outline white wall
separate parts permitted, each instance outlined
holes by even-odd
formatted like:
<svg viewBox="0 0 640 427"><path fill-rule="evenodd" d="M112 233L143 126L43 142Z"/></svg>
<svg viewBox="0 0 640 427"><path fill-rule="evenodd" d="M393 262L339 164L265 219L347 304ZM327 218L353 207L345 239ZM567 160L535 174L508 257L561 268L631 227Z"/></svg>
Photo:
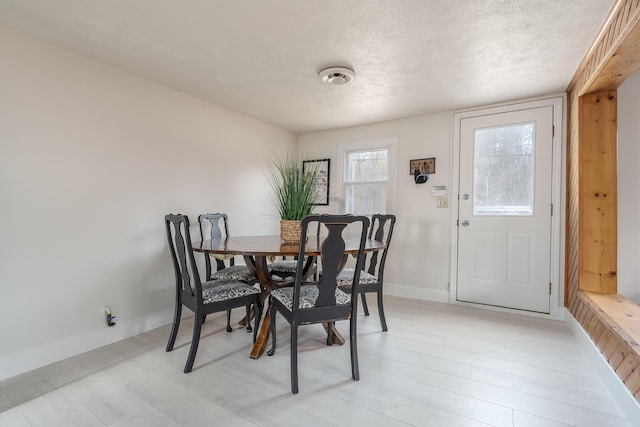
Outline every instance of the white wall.
<svg viewBox="0 0 640 427"><path fill-rule="evenodd" d="M265 157L286 151L308 158L331 158L331 204L319 212L340 212L344 208L337 192L338 145L390 138L397 140L396 213L398 220L386 269L386 293L403 297L448 302L451 209L438 209L430 191L434 185L445 185L451 191L451 114L441 113L299 136L235 113L0 27L0 201L0 217L5 228L0 245L0 379L169 323L173 307L173 277L163 229L163 215L169 212L187 213L192 219L204 211L222 211L230 214L232 234L277 234L278 218L268 199L269 187L260 169ZM410 159L436 157L436 171L425 185L415 185L409 171ZM117 316L117 326L107 329L101 308L108 303Z"/></svg>
<svg viewBox="0 0 640 427"><path fill-rule="evenodd" d="M338 213L345 206L338 197L337 168L340 163L337 157L338 145L390 138L397 138L397 168L396 207L393 213L397 216L396 227L385 270L385 292L392 295L446 302L448 298L450 235L450 209L436 208L436 198L431 196L432 185L446 185L450 191L450 113L442 113L355 127L302 135L299 138L299 154L309 158L331 158L330 206L317 211ZM432 175L427 183L417 186L409 172L410 159L436 157L436 174Z"/></svg>
<svg viewBox="0 0 640 427"><path fill-rule="evenodd" d="M221 211L229 213L232 234L275 234L279 231L276 212L266 199L269 188L259 167L267 156L286 151L297 153L297 136L291 133L235 113L0 27L0 188L2 236L0 243L0 379L171 322L174 286L163 221L164 213L187 213L195 223L198 212ZM117 317L115 327L108 329L101 307L108 303Z"/></svg>
<svg viewBox="0 0 640 427"><path fill-rule="evenodd" d="M637 186L640 181L640 116L640 71L637 71L618 88L618 236L618 292L640 305L640 193Z"/></svg>

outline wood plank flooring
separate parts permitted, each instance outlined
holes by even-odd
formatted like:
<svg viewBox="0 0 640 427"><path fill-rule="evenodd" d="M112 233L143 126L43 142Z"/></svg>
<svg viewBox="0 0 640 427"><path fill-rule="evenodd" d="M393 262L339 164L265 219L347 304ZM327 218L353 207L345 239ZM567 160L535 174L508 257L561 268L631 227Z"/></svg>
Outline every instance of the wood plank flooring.
<svg viewBox="0 0 640 427"><path fill-rule="evenodd" d="M225 333L225 314L208 316L192 374L183 374L192 330L192 319L183 320L174 352L163 351L170 331L167 326L0 382L0 426L287 426L472 426L557 427L561 426L628 427L628 423L583 352L578 341L562 322L456 306L386 297L388 332L381 332L374 302L370 297L371 317L359 316L359 352L361 381L353 382L350 377L349 345L325 347L323 328L317 324L299 328L299 395L290 394L288 323L278 317L278 347L275 356L250 360L251 336L238 327L231 333ZM337 326L347 336L348 324L343 322ZM233 310L236 323L244 310Z"/></svg>

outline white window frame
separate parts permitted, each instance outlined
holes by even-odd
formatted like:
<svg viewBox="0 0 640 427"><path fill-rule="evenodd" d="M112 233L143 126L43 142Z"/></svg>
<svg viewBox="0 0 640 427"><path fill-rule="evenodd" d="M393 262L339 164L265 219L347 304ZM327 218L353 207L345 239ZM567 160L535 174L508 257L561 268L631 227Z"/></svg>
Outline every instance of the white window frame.
<svg viewBox="0 0 640 427"><path fill-rule="evenodd" d="M346 213L346 184L345 180L346 156L349 152L356 151L362 151L388 149L388 162L389 167L387 203L386 209L388 214L395 212L396 203L397 171L397 138L382 138L384 139L368 140L337 145L337 158L339 162L337 170L337 181L340 186L340 198L342 205L339 210Z"/></svg>

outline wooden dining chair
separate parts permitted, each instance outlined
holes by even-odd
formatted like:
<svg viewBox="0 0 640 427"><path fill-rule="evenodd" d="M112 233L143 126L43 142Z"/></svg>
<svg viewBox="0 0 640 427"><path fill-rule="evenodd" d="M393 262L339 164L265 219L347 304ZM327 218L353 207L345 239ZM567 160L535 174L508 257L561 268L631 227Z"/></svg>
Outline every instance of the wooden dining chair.
<svg viewBox="0 0 640 427"><path fill-rule="evenodd" d="M366 235L370 220L363 216L341 215L311 215L303 219L301 225L302 231L295 278L293 286L274 289L269 296L270 330L273 344L267 354L272 357L276 349L276 312L280 313L290 324L290 349L291 391L298 394L298 348L297 343L299 326L321 322L327 324L327 345L331 345L335 321L350 320L350 330L349 334L352 376L353 380L359 380L357 345L357 296L359 276L364 266ZM353 273L351 293L346 293L338 288L337 276L346 261L345 248L345 229L359 227L359 248L356 257L356 267ZM318 282L304 282L303 275L306 247L313 239L321 247L317 263L322 269L322 276ZM328 234L321 243L319 236L308 238L309 222L319 221L321 226L326 227Z"/></svg>
<svg viewBox="0 0 640 427"><path fill-rule="evenodd" d="M385 242L385 246L382 250L373 252L368 255L368 266L367 270L360 273L360 278L358 292L361 296L363 308L365 316L369 316L369 312L366 297L366 293L376 293L379 316L382 330L387 331L388 329L384 312L383 297L384 272L386 260L396 220L395 215L373 214L368 238ZM353 268L346 268L338 275L339 286L344 292L349 292L352 286Z"/></svg>
<svg viewBox="0 0 640 427"><path fill-rule="evenodd" d="M179 214L167 214L165 218L166 231L175 274L176 288L174 319L166 351L172 351L174 346L181 319L182 307L185 306L195 313L193 333L190 350L184 370L185 374L191 372L199 343L202 324L206 315L217 312L224 311L237 307L245 306L248 319L252 304L256 309L256 314L254 318L254 325L253 342L255 342L262 310L262 306L259 289L242 281L230 279L223 279L201 282L193 251L189 229L189 220L187 216Z"/></svg>
<svg viewBox="0 0 640 427"><path fill-rule="evenodd" d="M225 279L242 281L251 284L259 283L257 279L249 270L245 265L235 265L235 256L204 254L205 260L205 277L207 281ZM229 236L228 216L223 213L206 213L198 216L201 240L221 240ZM232 332L231 321L231 310L227 310L227 332ZM249 321L246 321L246 331L251 332L251 325ZM212 265L212 258L215 262L216 268L214 269Z"/></svg>

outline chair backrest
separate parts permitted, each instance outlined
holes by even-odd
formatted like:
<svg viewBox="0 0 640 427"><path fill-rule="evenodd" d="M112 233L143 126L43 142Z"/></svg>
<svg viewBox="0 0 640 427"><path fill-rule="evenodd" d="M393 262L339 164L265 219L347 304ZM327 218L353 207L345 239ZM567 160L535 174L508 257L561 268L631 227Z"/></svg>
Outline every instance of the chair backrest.
<svg viewBox="0 0 640 427"><path fill-rule="evenodd" d="M205 240L209 239L214 240L220 240L229 236L228 219L227 215L223 213L206 213L198 216L201 240ZM205 258L206 278L209 279L213 273L211 263L211 256L205 253ZM216 270L220 270L226 267L223 259L216 259ZM232 267L234 264L234 259L232 257L229 262Z"/></svg>
<svg viewBox="0 0 640 427"><path fill-rule="evenodd" d="M194 257L189 230L190 224L187 216L179 214L166 214L165 219L166 231L171 255L174 267L176 283L176 292L181 296L179 300L195 311L195 306L201 298L202 294L202 289L197 267Z"/></svg>
<svg viewBox="0 0 640 427"><path fill-rule="evenodd" d="M370 257L367 272L377 277L379 282L383 280L385 262L390 244L396 220L395 215L374 214L372 217L368 238L385 242L386 246L383 250L373 252Z"/></svg>
<svg viewBox="0 0 640 427"><path fill-rule="evenodd" d="M345 251L345 238L343 233L347 227L359 227L359 244L356 256L356 268L354 272L354 283L351 300L354 307L357 302L356 296L360 272L364 267L366 237L370 221L366 216L341 215L310 215L304 218L301 223L302 229L293 300L294 316L299 306L300 290L304 286L302 281L305 249L307 244L315 238L320 246L320 255L318 261L322 268L322 275L318 284L318 296L314 308L336 306L336 289L338 284L337 277L346 260ZM326 236L308 236L309 224L316 221L328 232Z"/></svg>

